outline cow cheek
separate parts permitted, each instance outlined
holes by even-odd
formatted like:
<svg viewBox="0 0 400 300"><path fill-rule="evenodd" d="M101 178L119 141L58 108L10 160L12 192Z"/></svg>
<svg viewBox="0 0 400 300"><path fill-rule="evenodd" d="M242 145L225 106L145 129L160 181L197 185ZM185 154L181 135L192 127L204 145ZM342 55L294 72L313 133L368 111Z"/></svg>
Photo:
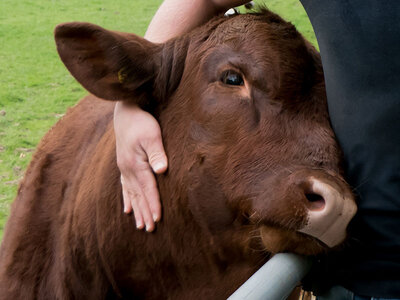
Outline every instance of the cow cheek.
<svg viewBox="0 0 400 300"><path fill-rule="evenodd" d="M221 187L212 175L203 166L196 165L191 168L188 177L189 182L188 197L188 206L195 220L202 228L204 230L214 235L225 230L232 225L235 219L232 210L227 205L227 199L223 192Z"/></svg>

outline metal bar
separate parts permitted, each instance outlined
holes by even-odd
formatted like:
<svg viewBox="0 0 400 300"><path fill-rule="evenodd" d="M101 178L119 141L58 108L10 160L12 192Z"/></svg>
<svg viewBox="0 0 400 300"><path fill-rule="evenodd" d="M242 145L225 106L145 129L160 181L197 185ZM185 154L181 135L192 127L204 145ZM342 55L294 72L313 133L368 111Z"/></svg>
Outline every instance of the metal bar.
<svg viewBox="0 0 400 300"><path fill-rule="evenodd" d="M280 253L275 255L255 273L237 290L227 299L230 300L240 300L244 299L251 300L283 300L287 298L300 281L307 273L310 269L312 264L312 259L307 257L289 253Z"/></svg>

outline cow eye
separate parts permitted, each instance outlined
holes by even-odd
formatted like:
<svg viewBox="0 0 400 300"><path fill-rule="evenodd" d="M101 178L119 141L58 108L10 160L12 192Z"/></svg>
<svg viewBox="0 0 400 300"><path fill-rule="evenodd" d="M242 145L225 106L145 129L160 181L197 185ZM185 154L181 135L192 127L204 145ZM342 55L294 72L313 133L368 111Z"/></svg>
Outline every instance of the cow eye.
<svg viewBox="0 0 400 300"><path fill-rule="evenodd" d="M220 81L228 85L233 85L240 86L244 85L244 81L241 75L237 72L233 70L227 70L222 73Z"/></svg>

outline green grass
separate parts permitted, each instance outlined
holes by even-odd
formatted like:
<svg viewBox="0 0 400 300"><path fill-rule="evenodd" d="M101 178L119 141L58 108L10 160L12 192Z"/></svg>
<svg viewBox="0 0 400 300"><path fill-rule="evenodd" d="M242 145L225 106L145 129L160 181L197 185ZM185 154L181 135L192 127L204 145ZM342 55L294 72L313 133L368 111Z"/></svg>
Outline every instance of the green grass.
<svg viewBox="0 0 400 300"><path fill-rule="evenodd" d="M72 0L0 0L0 7L0 241L9 211L10 204L15 196L19 182L39 140L60 117L68 107L74 105L86 92L74 81L60 61L56 52L53 37L53 29L58 23L73 21L84 21L98 24L109 29L132 32L143 35L151 18L162 0L101 1L97 0L84 1ZM268 6L295 24L302 33L315 44L315 38L305 13L298 0L269 0Z"/></svg>
<svg viewBox="0 0 400 300"><path fill-rule="evenodd" d="M305 38L309 40L314 46L318 48L314 32L306 13L304 9L299 0L267 0L266 3L269 9L277 13L281 16L288 21L292 23L296 26L297 30L301 32Z"/></svg>

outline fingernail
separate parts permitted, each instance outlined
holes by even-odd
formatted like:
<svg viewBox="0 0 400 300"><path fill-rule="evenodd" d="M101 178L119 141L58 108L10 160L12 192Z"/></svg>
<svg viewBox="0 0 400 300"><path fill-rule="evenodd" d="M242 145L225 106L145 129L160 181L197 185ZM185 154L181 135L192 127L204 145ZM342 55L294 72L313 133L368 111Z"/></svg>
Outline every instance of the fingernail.
<svg viewBox="0 0 400 300"><path fill-rule="evenodd" d="M164 168L165 168L165 164L162 162L159 162L155 163L155 164L153 168L154 172L158 172Z"/></svg>
<svg viewBox="0 0 400 300"><path fill-rule="evenodd" d="M157 215L155 214L153 214L153 218L154 222L157 222L159 219Z"/></svg>
<svg viewBox="0 0 400 300"><path fill-rule="evenodd" d="M155 228L155 227L150 224L146 225L146 231L149 232L153 232Z"/></svg>
<svg viewBox="0 0 400 300"><path fill-rule="evenodd" d="M142 229L143 227L143 223L139 221L139 222L136 223L137 230L138 229Z"/></svg>

